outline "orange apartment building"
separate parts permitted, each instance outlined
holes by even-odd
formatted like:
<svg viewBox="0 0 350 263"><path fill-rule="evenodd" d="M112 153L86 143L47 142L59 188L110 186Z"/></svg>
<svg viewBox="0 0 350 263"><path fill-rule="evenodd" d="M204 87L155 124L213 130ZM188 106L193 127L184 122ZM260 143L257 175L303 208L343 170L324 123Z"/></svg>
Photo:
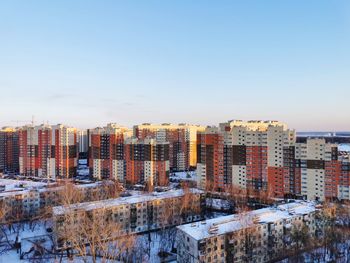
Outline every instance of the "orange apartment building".
<svg viewBox="0 0 350 263"><path fill-rule="evenodd" d="M143 124L134 126L134 136L140 139L153 138L160 142L169 142L169 157L170 167L172 171L181 171L188 170L192 168L196 167L197 161L197 149L196 134L200 131L204 131L205 127L195 125L181 124L177 125L165 123L160 125L145 123Z"/></svg>
<svg viewBox="0 0 350 263"><path fill-rule="evenodd" d="M265 193L271 197L303 197L310 200L318 200L333 199L350 200L350 154L346 152L338 152L338 145L326 142L325 138L308 138L305 143L296 143L295 130L290 130L285 124L275 121L251 121L245 122L236 120L220 124L219 128L211 127L197 134L198 146L197 182L199 187L203 189L212 189L216 191L221 191L227 186L237 186L253 194Z"/></svg>
<svg viewBox="0 0 350 263"><path fill-rule="evenodd" d="M19 129L19 160L20 174L23 175L32 177L57 178L69 178L75 175L76 170L78 153L77 150L77 132L76 128L71 128L60 124L53 126L42 124L44 125L36 126L30 125L24 126Z"/></svg>
<svg viewBox="0 0 350 263"><path fill-rule="evenodd" d="M116 124L109 124L105 127L101 128L97 128L90 130L89 160L89 164L91 173L95 178L100 179L115 179L121 182L124 182L124 165L124 139L125 139L131 136L132 131L126 127L120 126Z"/></svg>
<svg viewBox="0 0 350 263"><path fill-rule="evenodd" d="M224 137L217 127L207 127L204 132L197 132L197 162L197 171L198 185L203 189L219 191L223 190L225 186L224 177Z"/></svg>
<svg viewBox="0 0 350 263"><path fill-rule="evenodd" d="M125 140L125 173L125 183L131 185L140 184L152 186L167 186L169 181L169 142L159 142L155 139L149 138L141 139L133 138L129 138Z"/></svg>

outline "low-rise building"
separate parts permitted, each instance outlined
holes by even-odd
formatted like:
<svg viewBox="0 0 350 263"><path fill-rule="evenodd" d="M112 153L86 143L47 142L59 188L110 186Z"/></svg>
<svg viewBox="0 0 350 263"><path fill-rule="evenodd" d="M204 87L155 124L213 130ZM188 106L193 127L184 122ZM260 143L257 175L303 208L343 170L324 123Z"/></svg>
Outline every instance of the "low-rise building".
<svg viewBox="0 0 350 263"><path fill-rule="evenodd" d="M286 247L292 245L291 233L294 227L300 230L305 226L309 235L312 236L316 234L316 209L314 203L301 201L280 205L274 208L266 208L244 213L226 216L200 222L178 226L177 241L178 246L177 250L178 256L176 261L180 263L229 262L267 262L280 257Z"/></svg>
<svg viewBox="0 0 350 263"><path fill-rule="evenodd" d="M24 180L1 179L0 184L0 208L4 214L3 218L4 222L15 222L25 220L32 220L39 217L46 217L51 216L51 207L60 205L65 201L62 193L66 190L65 186L60 186L55 183L47 183ZM113 187L113 182L109 181L102 182L85 184L78 184L72 185L71 194L76 196L83 202L99 200L110 198L108 189Z"/></svg>
<svg viewBox="0 0 350 263"><path fill-rule="evenodd" d="M102 216L107 220L113 222L116 226L120 226L120 230L118 236L155 230L167 227L200 220L204 215L205 199L204 192L196 189L183 190L171 190L166 192L141 194L127 197L120 197L115 199L103 200L95 202L80 203L67 206L53 207L53 218L55 226L56 239L58 248L63 248L67 245L63 236L68 223L68 219L71 214L74 218L74 224L80 224L84 221L84 216L92 218L96 215Z"/></svg>

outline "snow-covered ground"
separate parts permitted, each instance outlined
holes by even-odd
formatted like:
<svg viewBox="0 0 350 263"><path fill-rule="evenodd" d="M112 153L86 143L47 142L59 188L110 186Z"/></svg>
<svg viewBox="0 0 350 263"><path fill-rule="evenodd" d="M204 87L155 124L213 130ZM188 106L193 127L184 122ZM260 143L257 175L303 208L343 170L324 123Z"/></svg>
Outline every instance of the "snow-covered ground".
<svg viewBox="0 0 350 263"><path fill-rule="evenodd" d="M321 263L328 263L332 262L343 263L349 263L350 261L350 241L348 241L338 245L337 247L339 251L337 259L335 255L331 255L330 251L325 249L326 248L319 248L312 250L314 251L305 252L300 255L293 257L293 259L285 259L278 262L281 263L297 262L314 263L314 262Z"/></svg>
<svg viewBox="0 0 350 263"><path fill-rule="evenodd" d="M89 167L87 165L87 159L79 159L78 162L77 172L77 176L82 177L89 177L90 173Z"/></svg>
<svg viewBox="0 0 350 263"><path fill-rule="evenodd" d="M170 174L170 179L175 181L176 180L180 180L197 181L196 171L187 171L189 172L183 171L185 172L177 172Z"/></svg>
<svg viewBox="0 0 350 263"><path fill-rule="evenodd" d="M85 165L86 167L87 163L87 159L79 159L78 162L79 165Z"/></svg>
<svg viewBox="0 0 350 263"><path fill-rule="evenodd" d="M13 228L3 227L7 234L8 238L12 244L15 242L17 234L20 239L22 244L22 250L23 260L20 259L20 254L16 252L16 249L12 249L0 254L0 263L10 263L19 262L24 263L35 262L57 262L61 256L53 253L53 247L52 234L47 231L48 229L52 228L52 222L49 220L45 221L38 221L31 225L28 223L13 224ZM176 247L176 227L166 229L152 232L150 234L146 233L137 236L133 253L136 260L133 262L150 262L154 263L167 262L176 262L176 254L174 250ZM228 213L218 212L207 213L206 219L227 215ZM85 262L80 258L74 257L73 261L68 259L65 254L61 262ZM42 247L45 252L42 260L38 259L41 256L37 256L37 261L34 260L36 251L40 250ZM5 240L2 236L0 230L0 251L7 246ZM165 261L159 256L159 252L164 252L167 256ZM37 246L37 250L33 248ZM99 259L97 262L101 262Z"/></svg>
<svg viewBox="0 0 350 263"><path fill-rule="evenodd" d="M227 200L212 198L207 198L206 200L206 204L207 208L215 210L224 211L228 211L232 209L233 207L233 205Z"/></svg>
<svg viewBox="0 0 350 263"><path fill-rule="evenodd" d="M340 151L345 151L350 152L350 144L339 144L338 149Z"/></svg>
<svg viewBox="0 0 350 263"><path fill-rule="evenodd" d="M11 227L7 226L1 226L2 228L0 238L0 251L5 250L4 254L0 254L0 263L25 262L31 262L31 258L40 250L52 250L52 242L51 233L47 233L47 229L52 228L52 223L48 221L37 221L32 224L28 223L17 223L12 225ZM16 241L16 237L21 243L21 253L24 259L20 260L20 252L15 249L11 249L9 243L13 245ZM6 238L4 234L4 233L6 233Z"/></svg>

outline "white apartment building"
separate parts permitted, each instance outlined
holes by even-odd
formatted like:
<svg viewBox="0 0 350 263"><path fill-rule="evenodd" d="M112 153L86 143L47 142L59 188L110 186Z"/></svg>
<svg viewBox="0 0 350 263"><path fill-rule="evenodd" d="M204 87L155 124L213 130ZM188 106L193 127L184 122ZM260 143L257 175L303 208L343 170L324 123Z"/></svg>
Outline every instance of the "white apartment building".
<svg viewBox="0 0 350 263"><path fill-rule="evenodd" d="M290 233L295 225L299 230L303 225L307 225L308 229L310 235L314 235L316 230L316 222L315 217L316 209L314 203L299 201L278 206L275 208L269 208L261 209L242 214L231 215L194 223L178 226L177 241L178 245L177 258L177 262L182 263L204 263L211 262L215 263L234 262L267 262L283 255L284 249L291 244Z"/></svg>
<svg viewBox="0 0 350 263"><path fill-rule="evenodd" d="M301 177L301 194L307 197L307 199L313 200L317 199L324 200L326 195L326 178L325 161L330 162L332 161L332 149L337 149L337 144L326 143L325 138L309 138L306 143L300 143L296 144L296 148L295 155L296 159L300 159Z"/></svg>
<svg viewBox="0 0 350 263"><path fill-rule="evenodd" d="M119 225L121 229L118 234L123 235L134 233L139 233L159 229L163 227L181 224L198 220L203 218L202 209L205 204L204 192L196 189L190 189L188 193L181 190L172 190L165 192L144 194L92 202L73 204L69 206L59 206L53 208L53 218L55 225L56 236L58 247L63 248L66 244L62 236L63 230L66 224L66 215L72 213L77 216L77 225L84 215L102 215ZM183 210L185 197L190 206L188 210Z"/></svg>

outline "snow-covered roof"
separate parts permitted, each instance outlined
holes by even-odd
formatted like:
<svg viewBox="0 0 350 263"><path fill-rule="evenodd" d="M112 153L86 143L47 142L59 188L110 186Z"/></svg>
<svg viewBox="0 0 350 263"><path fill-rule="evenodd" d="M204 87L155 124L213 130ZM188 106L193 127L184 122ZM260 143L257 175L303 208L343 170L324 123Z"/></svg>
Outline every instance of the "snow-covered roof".
<svg viewBox="0 0 350 263"><path fill-rule="evenodd" d="M31 181L27 180L23 180L5 179L0 179L0 186L2 190L0 193L0 197L14 195L20 193L29 192L29 191L37 189L46 187L48 185L47 183Z"/></svg>
<svg viewBox="0 0 350 263"><path fill-rule="evenodd" d="M63 186L59 186L55 183L48 183L25 180L4 179L0 179L0 188L5 186L4 190L0 192L0 197L7 197L19 194L27 194L33 191L43 192L54 191L58 191L63 189ZM74 187L78 189L91 188L99 186L99 185L111 183L111 181L105 181L103 182L97 182L82 184L74 184Z"/></svg>
<svg viewBox="0 0 350 263"><path fill-rule="evenodd" d="M296 216L305 215L313 212L316 210L314 202L296 201L295 202L281 205L274 207L260 209L249 212L245 214L237 214L220 217L204 221L178 226L177 228L196 240L201 240L213 236L222 235L228 233L237 231L249 225L258 224L264 224L276 222L283 219L288 219Z"/></svg>
<svg viewBox="0 0 350 263"><path fill-rule="evenodd" d="M164 192L156 192L144 194L139 194L131 196L97 201L81 203L73 204L69 206L58 206L53 208L53 215L61 215L69 211L76 210L83 210L87 211L92 210L104 208L109 208L118 206L123 205L133 204L157 200L172 198L176 197L180 197L184 195L184 191L182 189L178 190L171 190ZM195 194L200 194L204 192L197 189L191 188L190 191Z"/></svg>
<svg viewBox="0 0 350 263"><path fill-rule="evenodd" d="M5 186L6 190L4 191L6 191L18 188L29 187L35 187L48 185L46 184L48 183L30 181L28 180L23 180L5 179L0 179L0 186ZM23 187L19 187L22 185L23 185Z"/></svg>

